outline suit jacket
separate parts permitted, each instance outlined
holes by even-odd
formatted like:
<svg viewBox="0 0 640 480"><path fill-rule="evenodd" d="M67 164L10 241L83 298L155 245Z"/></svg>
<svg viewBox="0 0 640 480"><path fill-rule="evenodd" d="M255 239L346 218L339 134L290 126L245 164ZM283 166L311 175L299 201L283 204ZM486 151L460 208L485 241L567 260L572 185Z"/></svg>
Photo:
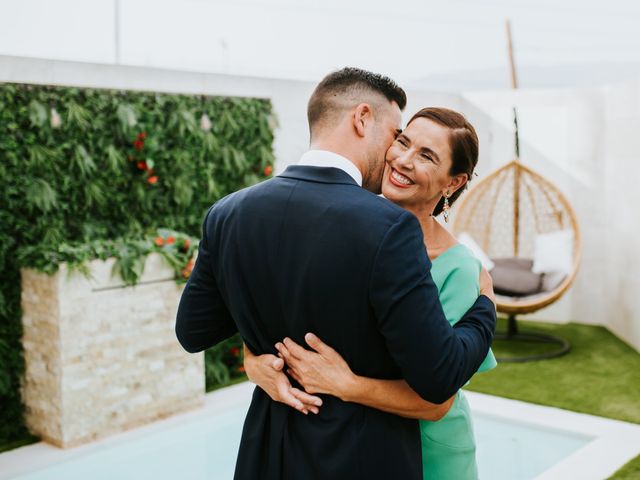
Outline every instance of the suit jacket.
<svg viewBox="0 0 640 480"><path fill-rule="evenodd" d="M175 331L180 342L190 353L207 349L238 331L254 354L277 353L274 344L287 336L304 345L304 334L312 331L341 354L356 374L383 379L405 379L417 393L430 402L441 403L454 394L476 371L488 352L495 326L495 309L490 300L482 295L464 318L452 329L442 313L418 221L411 213L361 188L344 172L335 168L291 166L278 177L227 196L215 204L206 215L197 261L181 298ZM272 400L257 386L245 422L236 467L235 479L366 479L385 478L422 479L421 454L418 422L325 395L319 415L305 415Z"/></svg>

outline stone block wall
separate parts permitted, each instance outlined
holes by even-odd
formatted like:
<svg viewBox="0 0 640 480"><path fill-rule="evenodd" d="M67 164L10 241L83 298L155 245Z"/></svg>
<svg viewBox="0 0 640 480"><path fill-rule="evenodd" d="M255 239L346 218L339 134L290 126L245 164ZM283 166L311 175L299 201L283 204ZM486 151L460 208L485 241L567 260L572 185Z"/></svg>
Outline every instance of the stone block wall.
<svg viewBox="0 0 640 480"><path fill-rule="evenodd" d="M173 271L164 264L160 256L152 255L147 258L144 274L136 286L128 287L111 275L113 260L91 262L89 278L78 272L70 273L64 265L52 276L29 270L22 271L23 341L26 365L23 389L27 425L35 434L60 447L70 447L202 405L205 391L204 354L194 355L186 353L177 342L174 331L176 309L182 289L173 279Z"/></svg>

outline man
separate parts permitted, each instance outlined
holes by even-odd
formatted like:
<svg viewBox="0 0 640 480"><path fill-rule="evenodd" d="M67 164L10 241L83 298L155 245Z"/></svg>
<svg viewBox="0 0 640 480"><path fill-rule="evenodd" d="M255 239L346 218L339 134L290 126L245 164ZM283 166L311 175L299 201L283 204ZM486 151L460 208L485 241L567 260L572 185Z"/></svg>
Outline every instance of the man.
<svg viewBox="0 0 640 480"><path fill-rule="evenodd" d="M198 258L181 300L175 329L180 342L190 353L207 349L238 331L253 354L276 354L274 344L287 336L301 344L306 332L313 332L337 350L356 373L373 378L404 379L425 400L440 404L453 395L475 372L489 349L495 325L495 306L483 295L453 330L442 313L417 218L374 194L379 193L386 151L400 130L401 112L406 103L405 93L392 80L363 70L348 68L327 75L313 93L307 107L312 146L298 165L289 167L280 176L223 198L209 210L204 223ZM306 415L272 399L257 387L245 423L236 469L236 479L365 479L387 478L420 479L422 474L418 422L327 396L318 415Z"/></svg>

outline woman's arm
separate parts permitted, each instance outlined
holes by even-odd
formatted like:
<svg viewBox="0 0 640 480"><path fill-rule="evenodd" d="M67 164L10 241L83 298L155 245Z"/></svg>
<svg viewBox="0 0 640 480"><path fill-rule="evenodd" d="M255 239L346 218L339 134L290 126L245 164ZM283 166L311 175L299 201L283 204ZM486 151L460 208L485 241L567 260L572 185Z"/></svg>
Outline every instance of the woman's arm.
<svg viewBox="0 0 640 480"><path fill-rule="evenodd" d="M455 399L455 395L442 404L435 404L425 401L402 380L380 380L355 375L341 356L333 349L324 343L316 335L308 334L304 337L308 345L315 351L307 350L288 338L275 346L288 366L288 373L300 383L308 394L325 393L338 397L344 401L362 404L383 411L405 417L434 421L441 419L447 413Z"/></svg>

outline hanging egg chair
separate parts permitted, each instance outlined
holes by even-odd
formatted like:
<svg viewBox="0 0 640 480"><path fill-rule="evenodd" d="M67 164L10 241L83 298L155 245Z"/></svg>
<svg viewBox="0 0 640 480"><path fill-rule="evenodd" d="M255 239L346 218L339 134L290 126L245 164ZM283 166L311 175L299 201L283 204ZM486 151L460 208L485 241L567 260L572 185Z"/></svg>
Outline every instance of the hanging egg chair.
<svg viewBox="0 0 640 480"><path fill-rule="evenodd" d="M563 338L544 334L519 331L515 315L535 312L556 302L567 291L574 281L579 267L581 254L581 238L576 216L567 199L557 187L548 180L524 165L517 158L484 179L466 194L456 210L453 232L458 237L470 237L472 242L488 256L493 267L490 271L494 281L498 312L508 315L507 332L497 332L495 339L554 344L557 348L537 354L499 358L500 361L521 362L561 356L570 350L570 344Z"/></svg>
<svg viewBox="0 0 640 480"><path fill-rule="evenodd" d="M574 211L566 198L554 184L524 165L517 158L484 179L466 194L456 209L453 231L456 236L468 235L491 260L494 265L490 273L493 277L497 300L497 311L508 315L508 332L495 334L497 339L508 339L557 344L558 348L545 354L500 359L504 361L526 361L535 359L556 357L569 351L570 346L566 340L548 335L519 332L515 315L535 312L558 301L574 282L579 267L581 252L580 232ZM544 256L559 256L566 257L559 260L563 267L544 272L536 271L535 264L549 263Z"/></svg>

